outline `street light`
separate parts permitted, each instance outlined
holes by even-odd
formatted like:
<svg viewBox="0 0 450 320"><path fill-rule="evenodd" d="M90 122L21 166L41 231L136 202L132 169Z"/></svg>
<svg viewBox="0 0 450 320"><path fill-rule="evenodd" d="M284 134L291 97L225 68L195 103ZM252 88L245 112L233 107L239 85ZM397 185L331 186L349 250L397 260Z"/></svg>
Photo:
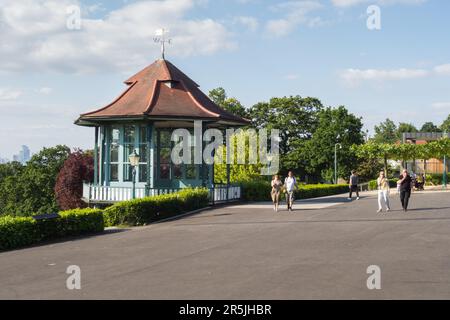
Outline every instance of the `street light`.
<svg viewBox="0 0 450 320"><path fill-rule="evenodd" d="M342 145L340 143L336 143L335 146L334 163L334 181L336 185L337 183L337 146L339 146L339 149L342 149Z"/></svg>
<svg viewBox="0 0 450 320"><path fill-rule="evenodd" d="M444 153L443 166L443 188L446 189L447 187L447 158L445 154ZM446 131L444 131L443 134L443 138L448 138L448 135Z"/></svg>
<svg viewBox="0 0 450 320"><path fill-rule="evenodd" d="M135 191L136 173L136 168L139 164L140 160L140 156L137 154L135 150L133 150L133 151L129 156L129 160L130 164L132 167L132 199L135 199Z"/></svg>

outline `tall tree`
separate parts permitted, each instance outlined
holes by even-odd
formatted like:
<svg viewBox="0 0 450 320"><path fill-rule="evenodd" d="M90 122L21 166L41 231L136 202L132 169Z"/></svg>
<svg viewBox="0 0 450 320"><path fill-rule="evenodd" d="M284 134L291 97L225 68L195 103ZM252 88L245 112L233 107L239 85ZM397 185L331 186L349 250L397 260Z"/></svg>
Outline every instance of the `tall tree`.
<svg viewBox="0 0 450 320"><path fill-rule="evenodd" d="M398 126L397 133L398 139L401 140L402 138L402 134L405 133L413 133L418 132L418 130L413 124L409 123L404 123L400 122Z"/></svg>
<svg viewBox="0 0 450 320"><path fill-rule="evenodd" d="M439 128L432 122L425 122L420 131L423 132L428 132L426 133L435 132L441 132L440 128Z"/></svg>
<svg viewBox="0 0 450 320"><path fill-rule="evenodd" d="M305 174L305 170L307 158L304 150L306 141L310 140L318 125L318 114L324 108L319 99L309 97L305 98L298 96L289 96L291 97L273 98L268 102L261 102L253 106L249 111L253 126L258 129L262 128L266 128L267 130L276 129L280 130L280 136L281 172L284 173L288 170L294 170L298 176Z"/></svg>
<svg viewBox="0 0 450 320"><path fill-rule="evenodd" d="M349 112L343 105L336 108L329 107L319 112L317 129L315 130L311 139L307 144L306 152L308 160L307 170L310 175L321 175L324 180L328 180L331 174L334 170L334 160L335 144L339 143L342 147L337 149L338 171L339 177L347 177L352 169L356 169L357 163L356 155L352 150L352 145L358 145L364 143L364 136L362 119Z"/></svg>
<svg viewBox="0 0 450 320"><path fill-rule="evenodd" d="M444 132L450 133L450 114L443 122L440 127L441 131Z"/></svg>
<svg viewBox="0 0 450 320"><path fill-rule="evenodd" d="M0 185L0 203L4 204L0 208L0 215L14 215L25 216L37 213L48 213L58 211L54 190L56 178L64 162L70 153L70 149L67 146L59 145L52 148L45 148L38 153L34 155L24 168L19 174L6 177Z"/></svg>
<svg viewBox="0 0 450 320"><path fill-rule="evenodd" d="M388 118L385 121L374 127L375 134L374 137L374 141L378 143L394 143L399 139L398 136L397 127L393 121Z"/></svg>
<svg viewBox="0 0 450 320"><path fill-rule="evenodd" d="M229 98L226 93L225 89L220 87L215 89L214 89L209 92L209 96L213 102L215 102L219 106L225 110L233 114L244 118L248 118L248 112L244 106L240 102L240 101L233 97Z"/></svg>
<svg viewBox="0 0 450 320"><path fill-rule="evenodd" d="M90 153L86 153L81 150L76 150L71 153L60 170L56 180L55 190L55 194L59 207L64 210L84 207L87 205L81 200L82 194L83 182L92 182L94 174L94 161L92 156Z"/></svg>

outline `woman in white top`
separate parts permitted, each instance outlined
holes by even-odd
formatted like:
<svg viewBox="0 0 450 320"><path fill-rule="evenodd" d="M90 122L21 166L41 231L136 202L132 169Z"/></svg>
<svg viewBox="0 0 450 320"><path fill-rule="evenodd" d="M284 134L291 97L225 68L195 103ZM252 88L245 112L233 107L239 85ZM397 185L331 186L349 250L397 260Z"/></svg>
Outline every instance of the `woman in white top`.
<svg viewBox="0 0 450 320"><path fill-rule="evenodd" d="M385 175L384 171L381 171L377 180L378 198L378 213L382 212L383 208L382 203L383 201L386 207L386 212L390 211L389 195L390 191L389 181L385 176Z"/></svg>

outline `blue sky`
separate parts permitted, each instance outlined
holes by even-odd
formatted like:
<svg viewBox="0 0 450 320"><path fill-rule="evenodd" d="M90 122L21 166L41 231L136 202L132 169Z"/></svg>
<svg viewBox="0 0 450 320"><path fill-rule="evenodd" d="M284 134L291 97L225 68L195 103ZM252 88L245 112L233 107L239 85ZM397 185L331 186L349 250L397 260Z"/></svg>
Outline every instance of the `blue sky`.
<svg viewBox="0 0 450 320"><path fill-rule="evenodd" d="M78 114L106 105L124 89L123 81L159 57L159 47L152 40L155 30L160 27L168 28L173 41L167 50L166 57L200 84L204 92L219 86L224 87L229 95L237 98L247 107L275 96L296 95L318 97L326 106L344 105L353 113L363 118L366 128L372 131L374 125L388 117L396 121L411 122L420 127L426 120L440 124L450 113L450 2L445 0L318 0L296 1L230 0L107 1L81 0L0 0L0 150L0 157L12 157L22 144L29 145L33 153L45 146L66 144L72 147L91 148L93 144L93 130L72 125ZM381 11L381 30L369 30L366 25L368 5L378 5ZM81 29L69 30L66 25L73 5L81 8Z"/></svg>

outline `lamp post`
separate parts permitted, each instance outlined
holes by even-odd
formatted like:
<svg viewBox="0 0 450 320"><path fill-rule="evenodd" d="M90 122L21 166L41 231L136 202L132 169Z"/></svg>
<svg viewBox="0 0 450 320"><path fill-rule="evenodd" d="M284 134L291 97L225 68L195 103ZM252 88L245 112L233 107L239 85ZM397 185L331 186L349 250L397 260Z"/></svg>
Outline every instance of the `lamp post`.
<svg viewBox="0 0 450 320"><path fill-rule="evenodd" d="M447 187L447 158L445 154L444 153L443 164L443 188L446 189ZM446 131L443 132L443 137L446 138L448 137L448 135Z"/></svg>
<svg viewBox="0 0 450 320"><path fill-rule="evenodd" d="M136 152L134 149L133 151L129 156L129 160L130 164L132 167L132 199L135 199L135 191L136 173L136 167L139 165L140 157Z"/></svg>
<svg viewBox="0 0 450 320"><path fill-rule="evenodd" d="M339 149L342 149L342 145L340 143L336 143L335 145L334 162L334 183L337 184L337 148L339 145Z"/></svg>

